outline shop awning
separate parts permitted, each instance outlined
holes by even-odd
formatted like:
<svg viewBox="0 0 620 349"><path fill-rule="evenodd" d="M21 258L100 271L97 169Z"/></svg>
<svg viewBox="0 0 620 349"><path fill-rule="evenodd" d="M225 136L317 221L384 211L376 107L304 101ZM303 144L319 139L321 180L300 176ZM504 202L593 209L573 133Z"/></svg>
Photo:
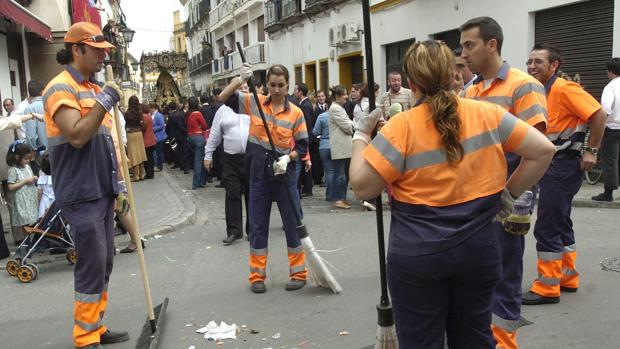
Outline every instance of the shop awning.
<svg viewBox="0 0 620 349"><path fill-rule="evenodd" d="M13 0L2 0L0 3L0 15L25 26L29 31L34 33L46 40L51 42L53 40L51 30L49 26L45 22Z"/></svg>

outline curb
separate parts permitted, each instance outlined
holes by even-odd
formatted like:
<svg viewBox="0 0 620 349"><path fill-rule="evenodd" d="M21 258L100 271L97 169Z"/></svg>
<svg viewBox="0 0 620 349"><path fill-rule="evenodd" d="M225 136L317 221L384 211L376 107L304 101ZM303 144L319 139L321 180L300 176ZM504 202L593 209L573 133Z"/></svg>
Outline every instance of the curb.
<svg viewBox="0 0 620 349"><path fill-rule="evenodd" d="M572 203L572 207L591 208L617 209L620 209L620 201L604 202L596 201L585 199L574 199Z"/></svg>
<svg viewBox="0 0 620 349"><path fill-rule="evenodd" d="M160 226L142 231L142 238L151 238L157 235L165 235L173 232L181 228L195 223L197 216L197 210L192 200L183 200L183 197L179 194L184 192L166 171L159 172L165 179L172 192L184 206L183 212L180 216L168 223ZM47 255L36 263L39 264L45 264L63 260L66 258L64 254L53 256ZM129 239L126 241L116 241L116 248L119 249L126 247L129 243ZM3 260L0 264L0 270L6 270L6 261ZM11 256L16 249L10 249Z"/></svg>

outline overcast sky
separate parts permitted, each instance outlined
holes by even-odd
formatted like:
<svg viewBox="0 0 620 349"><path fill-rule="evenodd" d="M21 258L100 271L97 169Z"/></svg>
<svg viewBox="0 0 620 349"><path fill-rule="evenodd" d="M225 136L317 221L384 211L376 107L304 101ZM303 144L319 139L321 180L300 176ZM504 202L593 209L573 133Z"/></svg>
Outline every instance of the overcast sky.
<svg viewBox="0 0 620 349"><path fill-rule="evenodd" d="M125 15L128 27L136 31L133 40L129 45L129 52L139 61L142 53L143 52L169 50L169 44L173 29L173 12L176 10L181 10L181 20L183 20L183 8L181 4L178 0L122 0L121 7Z"/></svg>

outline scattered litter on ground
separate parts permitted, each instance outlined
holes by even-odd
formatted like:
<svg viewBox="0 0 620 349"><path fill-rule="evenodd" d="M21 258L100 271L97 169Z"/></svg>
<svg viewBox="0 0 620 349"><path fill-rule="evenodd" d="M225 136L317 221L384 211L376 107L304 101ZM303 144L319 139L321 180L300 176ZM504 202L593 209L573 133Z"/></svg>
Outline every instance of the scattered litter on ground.
<svg viewBox="0 0 620 349"><path fill-rule="evenodd" d="M131 272L130 276L135 276L138 274L132 273Z"/></svg>
<svg viewBox="0 0 620 349"><path fill-rule="evenodd" d="M207 250L213 248L211 246L207 246L206 248Z"/></svg>
<svg viewBox="0 0 620 349"><path fill-rule="evenodd" d="M259 332L259 331L255 329L251 329L250 332L252 334L258 334Z"/></svg>
<svg viewBox="0 0 620 349"><path fill-rule="evenodd" d="M170 262L176 262L176 260L172 259L167 256L164 257Z"/></svg>
<svg viewBox="0 0 620 349"><path fill-rule="evenodd" d="M197 348L193 345L189 346L191 347L188 347L188 349L193 349Z"/></svg>
<svg viewBox="0 0 620 349"><path fill-rule="evenodd" d="M120 251L120 249L116 248L115 250L118 254Z"/></svg>
<svg viewBox="0 0 620 349"><path fill-rule="evenodd" d="M301 342L298 344L298 347L301 347L305 345L310 343L310 341L309 340L305 340Z"/></svg>
<svg viewBox="0 0 620 349"><path fill-rule="evenodd" d="M210 321L206 326L196 330L197 333L204 334L204 338L210 341L220 341L226 339L236 339L237 324L229 325L222 321L218 327L217 323L214 321Z"/></svg>
<svg viewBox="0 0 620 349"><path fill-rule="evenodd" d="M347 331L341 331L340 330L339 335L343 336L348 335L351 333Z"/></svg>
<svg viewBox="0 0 620 349"><path fill-rule="evenodd" d="M281 338L281 334L278 332L279 333L274 333L276 334L272 335L272 339L276 339L276 340Z"/></svg>
<svg viewBox="0 0 620 349"><path fill-rule="evenodd" d="M162 235L156 234L158 235L154 235L153 237L154 239L158 239L162 238Z"/></svg>

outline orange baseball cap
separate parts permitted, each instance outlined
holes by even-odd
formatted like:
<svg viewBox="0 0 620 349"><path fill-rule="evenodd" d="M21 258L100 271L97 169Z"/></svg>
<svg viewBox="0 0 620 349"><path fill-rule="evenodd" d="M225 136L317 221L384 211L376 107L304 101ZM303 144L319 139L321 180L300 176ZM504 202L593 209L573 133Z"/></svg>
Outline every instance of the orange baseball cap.
<svg viewBox="0 0 620 349"><path fill-rule="evenodd" d="M107 49L116 47L107 41L106 41L100 28L95 24L88 22L77 22L70 27L64 38L64 43L73 43L77 44L82 43L93 47Z"/></svg>

